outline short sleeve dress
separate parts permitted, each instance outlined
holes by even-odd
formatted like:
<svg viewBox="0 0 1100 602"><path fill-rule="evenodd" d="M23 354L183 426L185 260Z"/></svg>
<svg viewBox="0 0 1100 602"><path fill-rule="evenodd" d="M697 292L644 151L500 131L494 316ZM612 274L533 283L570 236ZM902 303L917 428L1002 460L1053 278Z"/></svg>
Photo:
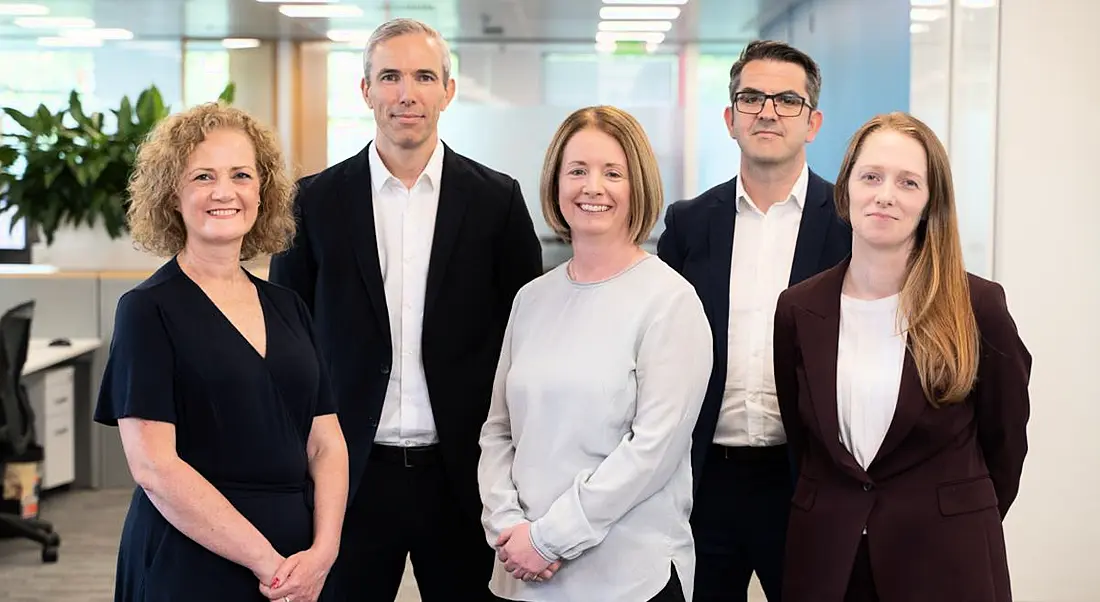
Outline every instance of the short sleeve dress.
<svg viewBox="0 0 1100 602"><path fill-rule="evenodd" d="M310 548L313 537L313 489L308 467L306 445L314 416L336 413L324 363L315 347L309 312L295 292L248 275L257 288L268 338L266 352L262 357L173 259L119 300L109 355L98 398L95 421L116 427L119 419L133 417L175 424L177 455L204 477L285 556ZM125 522L118 557L115 600L120 601L264 601L253 572L207 550L170 525L139 486L135 491Z"/></svg>

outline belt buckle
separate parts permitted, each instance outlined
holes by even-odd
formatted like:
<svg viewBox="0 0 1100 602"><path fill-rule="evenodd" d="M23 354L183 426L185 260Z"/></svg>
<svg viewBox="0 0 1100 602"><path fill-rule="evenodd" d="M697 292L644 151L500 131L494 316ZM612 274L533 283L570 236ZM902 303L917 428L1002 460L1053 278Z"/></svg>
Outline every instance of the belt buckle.
<svg viewBox="0 0 1100 602"><path fill-rule="evenodd" d="M409 446L402 446L404 468L411 468L416 467L410 463L408 451L409 451Z"/></svg>

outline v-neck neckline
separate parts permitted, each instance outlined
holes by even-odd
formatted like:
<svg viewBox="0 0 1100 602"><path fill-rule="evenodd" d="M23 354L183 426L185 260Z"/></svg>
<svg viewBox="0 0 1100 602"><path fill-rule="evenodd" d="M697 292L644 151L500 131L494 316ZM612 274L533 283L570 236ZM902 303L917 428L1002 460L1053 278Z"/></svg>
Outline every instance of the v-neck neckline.
<svg viewBox="0 0 1100 602"><path fill-rule="evenodd" d="M264 362L270 357L271 344L271 333L263 293L254 276L244 266L240 268L245 274L256 293L260 308L265 340L265 348L262 354L225 314L209 296L204 289L185 272L179 263L177 254L173 259L174 265L180 276L184 278L199 294L219 318L236 336L257 358Z"/></svg>

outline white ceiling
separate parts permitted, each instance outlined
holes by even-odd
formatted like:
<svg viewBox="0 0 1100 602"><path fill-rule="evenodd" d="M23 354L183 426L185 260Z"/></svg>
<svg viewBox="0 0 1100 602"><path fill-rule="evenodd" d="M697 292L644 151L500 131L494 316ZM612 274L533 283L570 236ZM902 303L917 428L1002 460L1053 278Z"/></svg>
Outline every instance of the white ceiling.
<svg viewBox="0 0 1100 602"><path fill-rule="evenodd" d="M16 3L31 3L47 7L51 16L92 18L98 28L122 28L133 32L136 39L160 39L246 37L300 40L325 39L329 29L371 29L390 17L405 16L419 18L440 29L443 34L456 43L491 41L591 41L596 33L601 0L329 0L333 3L358 6L363 12L362 17L333 19L296 19L280 15L277 4L248 0L0 0L0 5ZM687 0L665 42L741 43L752 38L757 28L757 19L785 9L801 0ZM14 17L0 15L0 39L18 40L56 34L56 31L26 29L13 25Z"/></svg>

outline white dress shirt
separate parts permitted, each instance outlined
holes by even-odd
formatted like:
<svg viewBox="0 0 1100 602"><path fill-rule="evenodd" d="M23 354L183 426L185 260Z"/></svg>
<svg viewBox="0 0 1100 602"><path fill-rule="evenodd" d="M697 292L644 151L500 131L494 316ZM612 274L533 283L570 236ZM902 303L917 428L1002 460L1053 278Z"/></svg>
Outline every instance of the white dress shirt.
<svg viewBox="0 0 1100 602"><path fill-rule="evenodd" d="M375 229L391 334L393 364L375 442L388 445L421 446L436 443L438 439L421 357L421 341L427 274L434 233L445 147L439 141L424 170L410 190L387 169L372 142L369 151Z"/></svg>
<svg viewBox="0 0 1100 602"><path fill-rule="evenodd" d="M691 438L712 369L712 334L695 288L657 257L649 256L620 274L599 282L579 283L568 277L565 263L528 284L517 295L506 330L487 419L481 432L478 475L487 541L493 545L503 530L529 520L532 544L546 559L565 559L559 571L545 583L517 581L497 560L489 587L498 598L542 602L629 602L649 600L667 585L674 565L686 600L693 599L695 553L689 518L692 507Z"/></svg>
<svg viewBox="0 0 1100 602"><path fill-rule="evenodd" d="M788 286L808 183L808 168L805 164L787 199L772 205L765 214L745 191L741 176L736 179L736 215L731 265L726 379L722 404L713 443L732 447L763 447L784 444L786 440L776 396L773 362L773 326L777 298Z"/></svg>
<svg viewBox="0 0 1100 602"><path fill-rule="evenodd" d="M862 300L842 295L837 362L837 408L840 439L862 468L867 469L877 454L892 422L896 407L906 349L906 333L902 328L906 324L898 319L899 295L873 300Z"/></svg>

